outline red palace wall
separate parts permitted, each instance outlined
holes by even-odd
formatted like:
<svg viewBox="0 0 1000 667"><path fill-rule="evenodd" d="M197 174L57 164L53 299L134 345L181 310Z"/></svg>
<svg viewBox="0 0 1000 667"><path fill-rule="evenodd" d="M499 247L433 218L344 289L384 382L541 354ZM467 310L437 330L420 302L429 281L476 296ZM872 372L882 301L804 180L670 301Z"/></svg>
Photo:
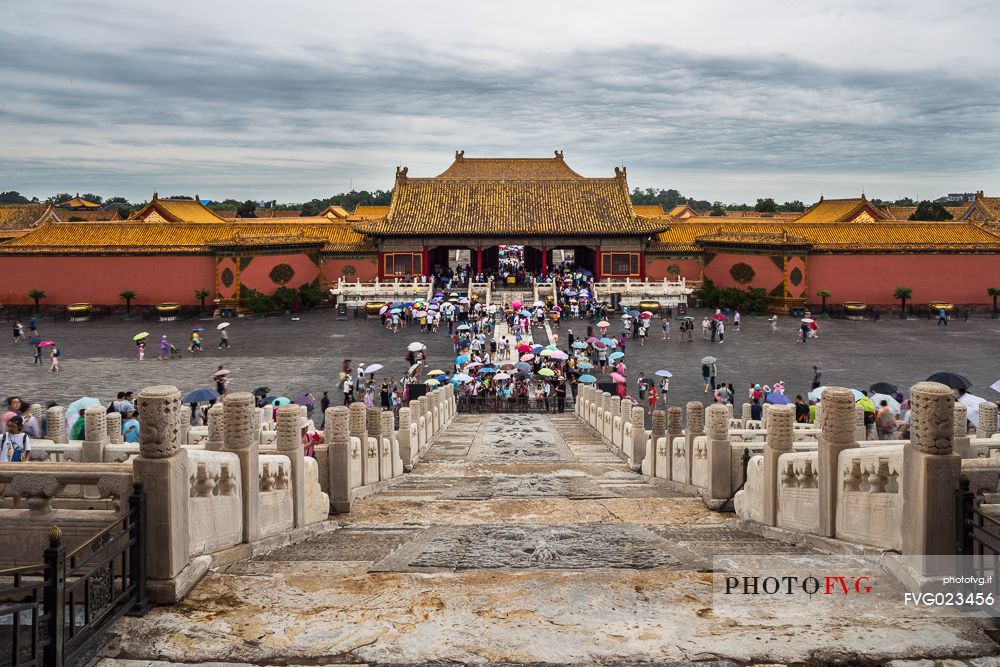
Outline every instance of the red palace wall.
<svg viewBox="0 0 1000 667"><path fill-rule="evenodd" d="M701 280L701 263L699 259L681 258L648 258L646 265L646 277L651 280L661 280L665 278L672 280L682 277L688 280ZM676 276L668 271L670 266L676 266L681 272Z"/></svg>
<svg viewBox="0 0 1000 667"><path fill-rule="evenodd" d="M326 258L323 263L323 273L325 280L334 282L341 278L353 280L371 281L378 277L377 259L374 255L370 257L341 258ZM353 270L349 269L345 272L346 268L351 266Z"/></svg>
<svg viewBox="0 0 1000 667"><path fill-rule="evenodd" d="M912 302L922 304L937 300L947 301L957 304L992 304L992 298L987 295L987 288L1000 286L1000 255L963 255L916 254L912 255L810 255L808 261L808 290L810 303L817 300L815 293L826 288L832 293L828 303L837 304L847 301L859 301L874 305L899 303L891 296L898 285L912 288Z"/></svg>
<svg viewBox="0 0 1000 667"><path fill-rule="evenodd" d="M47 297L40 303L50 306L80 302L98 305L120 305L117 295L125 289L132 289L137 296L132 305L154 304L168 302L195 305L198 301L194 295L196 290L205 289L215 294L215 257L209 256L120 257L108 256L27 257L5 256L0 259L0 274L7 276L0 290L0 302L7 304L32 304L26 293L32 289L44 289Z"/></svg>
<svg viewBox="0 0 1000 667"><path fill-rule="evenodd" d="M294 273L291 279L284 286L296 289L302 285L312 282L320 276L320 270L316 263L305 253L291 254L249 256L243 258L243 262L250 261L243 266L240 273L240 282L243 287L267 294L271 294L283 284L273 280L270 274L275 267L281 264L291 267Z"/></svg>
<svg viewBox="0 0 1000 667"><path fill-rule="evenodd" d="M762 255L727 253L718 253L710 261L706 263L704 277L713 281L717 288L736 287L742 289L753 287L760 287L770 291L783 283L783 269L778 267L768 255ZM751 282L743 284L739 283L731 276L730 271L733 266L740 263L745 263L753 269L755 275Z"/></svg>

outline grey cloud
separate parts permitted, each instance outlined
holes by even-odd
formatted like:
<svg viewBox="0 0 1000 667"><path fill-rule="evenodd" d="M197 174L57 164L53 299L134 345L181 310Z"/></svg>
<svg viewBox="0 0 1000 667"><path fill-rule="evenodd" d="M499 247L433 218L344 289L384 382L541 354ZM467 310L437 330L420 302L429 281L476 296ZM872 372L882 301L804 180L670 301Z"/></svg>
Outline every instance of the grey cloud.
<svg viewBox="0 0 1000 667"><path fill-rule="evenodd" d="M219 37L182 46L156 43L127 48L80 39L63 41L40 57L36 36L0 29L0 72L11 93L0 106L0 133L14 138L0 167L0 186L41 195L70 188L146 197L153 182L163 191L203 184L220 196L253 196L294 200L336 192L352 177L356 187L389 187L395 162L407 163L415 174L433 174L443 168L455 147L472 154L547 155L552 148L564 148L572 164L585 174L604 175L622 160L628 164L633 185L673 185L683 173L700 196L729 200L751 197L748 192L719 192L713 183L743 174L775 176L773 195L807 199L818 176L891 179L894 188L940 175L995 175L995 156L1000 145L999 82L928 69L922 71L836 70L785 57L722 58L657 47L580 50L516 65L493 60L457 58L402 38L360 55L329 44L305 44L298 50L272 50Z"/></svg>

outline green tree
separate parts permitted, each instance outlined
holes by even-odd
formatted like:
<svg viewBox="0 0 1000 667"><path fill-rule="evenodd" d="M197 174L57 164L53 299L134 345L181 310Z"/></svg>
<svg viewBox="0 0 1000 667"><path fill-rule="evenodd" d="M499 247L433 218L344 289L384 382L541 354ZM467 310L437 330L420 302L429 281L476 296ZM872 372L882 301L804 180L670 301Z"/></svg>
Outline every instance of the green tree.
<svg viewBox="0 0 1000 667"><path fill-rule="evenodd" d="M773 198L767 197L769 198L758 198L753 210L763 213L773 213L777 211L777 206Z"/></svg>
<svg viewBox="0 0 1000 667"><path fill-rule="evenodd" d="M27 204L31 203L30 200L23 196L18 191L8 191L0 193L0 204Z"/></svg>
<svg viewBox="0 0 1000 667"><path fill-rule="evenodd" d="M91 193L87 193L80 196L80 198L86 201L97 204L103 204L103 198L97 195Z"/></svg>
<svg viewBox="0 0 1000 667"><path fill-rule="evenodd" d="M822 299L822 312L826 314L827 306L827 299L832 296L831 290L824 290L826 289L818 291L816 294Z"/></svg>
<svg viewBox="0 0 1000 667"><path fill-rule="evenodd" d="M777 207L777 211L788 212L804 212L805 208L804 203L798 200L794 200L792 201L783 203Z"/></svg>
<svg viewBox="0 0 1000 667"><path fill-rule="evenodd" d="M717 201L712 204L710 216L715 217L724 217L726 214L726 210L722 203Z"/></svg>
<svg viewBox="0 0 1000 667"><path fill-rule="evenodd" d="M131 314L130 308L132 299L136 298L136 294L133 290L129 289L125 289L118 295L120 299L125 302L126 310L126 316Z"/></svg>
<svg viewBox="0 0 1000 667"><path fill-rule="evenodd" d="M907 207L916 205L916 202L912 198L908 197L903 197L903 198L895 200L892 205Z"/></svg>
<svg viewBox="0 0 1000 667"><path fill-rule="evenodd" d="M1000 298L1000 287L991 287L987 289L988 295L992 297L993 305L993 316L995 317L1000 314L1000 309L998 309L998 298Z"/></svg>
<svg viewBox="0 0 1000 667"><path fill-rule="evenodd" d="M318 280L316 282L303 284L299 289L298 297L301 304L305 309L310 310L322 303L324 295L318 284Z"/></svg>
<svg viewBox="0 0 1000 667"><path fill-rule="evenodd" d="M274 298L255 290L248 290L242 299L243 305L256 315L262 316L275 310L276 306Z"/></svg>
<svg viewBox="0 0 1000 667"><path fill-rule="evenodd" d="M299 302L299 294L295 289L285 286L283 286L274 291L273 298L274 302L279 309L286 311L291 311Z"/></svg>
<svg viewBox="0 0 1000 667"><path fill-rule="evenodd" d="M35 289L31 289L28 293L28 298L33 300L35 308L35 313L38 314L40 306L39 305L40 300L46 298L46 294L45 290Z"/></svg>
<svg viewBox="0 0 1000 667"><path fill-rule="evenodd" d="M907 287L897 286L893 294L894 298L900 300L901 304L900 318L905 318L905 313L906 301L912 297L912 289Z"/></svg>
<svg viewBox="0 0 1000 667"><path fill-rule="evenodd" d="M237 208L237 217L242 218L256 218L256 203L251 200L247 200L239 205Z"/></svg>
<svg viewBox="0 0 1000 667"><path fill-rule="evenodd" d="M204 289L200 289L195 291L195 297L199 300L200 304L200 313L203 313L205 309L205 299L210 296L209 290Z"/></svg>
<svg viewBox="0 0 1000 667"><path fill-rule="evenodd" d="M909 218L909 220L918 221L943 221L950 220L954 217L941 204L931 201L921 201L917 206L916 210Z"/></svg>
<svg viewBox="0 0 1000 667"><path fill-rule="evenodd" d="M109 197L106 201L105 199L105 204L119 204L127 206L131 206L129 202L126 198L119 196Z"/></svg>

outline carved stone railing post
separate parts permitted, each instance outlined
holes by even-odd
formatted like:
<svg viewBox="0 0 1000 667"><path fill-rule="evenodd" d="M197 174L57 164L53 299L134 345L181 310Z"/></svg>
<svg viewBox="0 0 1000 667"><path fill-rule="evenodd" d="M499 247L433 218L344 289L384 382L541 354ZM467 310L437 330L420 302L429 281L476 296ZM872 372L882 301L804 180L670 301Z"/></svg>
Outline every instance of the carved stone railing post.
<svg viewBox="0 0 1000 667"><path fill-rule="evenodd" d="M174 386L155 386L141 390L136 401L140 424L140 455L132 462L135 480L142 483L147 505L146 549L147 574L151 580L171 580L179 574L188 562L190 548L189 527L189 504L190 486L187 451L177 445L177 415L180 405L180 391Z"/></svg>
<svg viewBox="0 0 1000 667"><path fill-rule="evenodd" d="M404 471L408 472L412 470L413 461L416 450L417 443L411 441L410 429L411 419L411 409L408 407L402 407L399 411L399 428L397 436L399 454Z"/></svg>
<svg viewBox="0 0 1000 667"><path fill-rule="evenodd" d="M827 537L834 537L836 532L836 509L841 488L842 472L838 467L840 453L846 449L859 447L856 437L856 425L855 402L851 390L843 387L829 387L823 392L822 399L823 409L822 413L821 434L818 443L817 469L819 494L819 533Z"/></svg>
<svg viewBox="0 0 1000 667"><path fill-rule="evenodd" d="M777 522L777 508L778 460L780 455L792 451L794 424L794 405L772 405L769 411L766 439L764 449L763 489L764 503L764 522L774 527Z"/></svg>
<svg viewBox="0 0 1000 667"><path fill-rule="evenodd" d="M608 440L608 444L613 447L620 447L621 427L623 408L627 410L627 404L623 406L621 398L616 395L610 397L610 415L607 421L607 429L604 433L604 437ZM615 428L616 420L618 424L618 429Z"/></svg>
<svg viewBox="0 0 1000 667"><path fill-rule="evenodd" d="M190 404L182 404L178 413L178 439L181 446L188 444L188 434L190 430L193 414Z"/></svg>
<svg viewBox="0 0 1000 667"><path fill-rule="evenodd" d="M48 408L46 412L47 420L47 436L56 444L66 444L68 440L66 425L65 407L56 405Z"/></svg>
<svg viewBox="0 0 1000 667"><path fill-rule="evenodd" d="M669 406L667 410L667 434L665 448L657 453L669 459L667 467L670 472L668 479L674 480L679 476L673 466L680 463L673 460L674 452L674 440L677 438L683 438L683 422L684 410L679 406Z"/></svg>
<svg viewBox="0 0 1000 667"><path fill-rule="evenodd" d="M389 479L402 475L402 461L399 455L397 436L394 427L394 415L392 411L387 410L380 413L382 440L382 458L380 459L385 478ZM444 409L442 405L442 415Z"/></svg>
<svg viewBox="0 0 1000 667"><path fill-rule="evenodd" d="M998 426L998 405L990 401L979 404L979 425L976 431L976 438L990 438L997 432Z"/></svg>
<svg viewBox="0 0 1000 667"><path fill-rule="evenodd" d="M372 478L368 463L370 456L368 442L367 409L364 403L354 402L349 406L350 426L350 436L357 439L360 445L361 467L361 484L364 486L378 482L377 474Z"/></svg>
<svg viewBox="0 0 1000 667"><path fill-rule="evenodd" d="M115 411L106 414L106 427L107 439L109 444L122 444L124 440L122 432L122 413Z"/></svg>
<svg viewBox="0 0 1000 667"><path fill-rule="evenodd" d="M910 440L904 449L902 479L902 553L906 556L919 556L914 564L922 574L932 574L935 567L927 556L955 554L955 527L958 521L955 497L961 472L961 459L953 450L954 428L954 397L952 389L942 384L930 382L920 382L911 387L910 395L911 409Z"/></svg>
<svg viewBox="0 0 1000 667"><path fill-rule="evenodd" d="M81 453L82 462L91 462L98 463L103 462L104 448L108 441L107 426L107 415L106 408L99 406L95 406L86 409L84 414L85 426L85 439L82 444Z"/></svg>
<svg viewBox="0 0 1000 667"><path fill-rule="evenodd" d="M366 464L368 468L368 478L372 483L384 479L381 461L382 444L381 439L381 412L379 408L372 407L366 409L366 429L367 433L366 452Z"/></svg>
<svg viewBox="0 0 1000 667"><path fill-rule="evenodd" d="M355 479L350 430L350 413L346 405L328 408L325 415L325 441L328 445L328 459L329 495L333 510L339 513L349 512L353 501L353 490L360 480Z"/></svg>
<svg viewBox="0 0 1000 667"><path fill-rule="evenodd" d="M222 403L217 403L210 408L208 412L208 437L205 446L205 450L217 451L222 450L224 446L224 408Z"/></svg>
<svg viewBox="0 0 1000 667"><path fill-rule="evenodd" d="M706 447L709 469L707 499L711 505L713 501L726 501L732 493L732 458L728 427L729 423L729 412L723 404L714 403L706 411L708 431Z"/></svg>
<svg viewBox="0 0 1000 667"><path fill-rule="evenodd" d="M957 402L954 405L954 430L953 451L962 458L976 458L979 454L972 449L970 436L968 434L968 412L966 406Z"/></svg>
<svg viewBox="0 0 1000 667"><path fill-rule="evenodd" d="M686 404L687 420L685 435L685 455L686 475L685 482L691 483L693 471L692 469L694 457L694 442L695 438L704 435L704 407L702 403L697 401L691 401Z"/></svg>
<svg viewBox="0 0 1000 667"><path fill-rule="evenodd" d="M260 427L255 408L256 398L251 394L246 392L228 393L223 403L224 413L224 451L235 453L239 459L241 472L240 479L243 509L243 542L251 543L260 538L259 511L259 435Z"/></svg>
<svg viewBox="0 0 1000 667"><path fill-rule="evenodd" d="M631 408L632 432L632 447L629 456L629 462L633 471L640 471L645 455L646 450L645 409L639 406L635 406Z"/></svg>
<svg viewBox="0 0 1000 667"><path fill-rule="evenodd" d="M815 414L813 423L814 427L821 427L822 423L822 416L823 412L821 403L817 403L815 406Z"/></svg>
<svg viewBox="0 0 1000 667"><path fill-rule="evenodd" d="M766 430L769 416L769 412L771 408L772 404L765 402L761 406L761 428Z"/></svg>
<svg viewBox="0 0 1000 667"><path fill-rule="evenodd" d="M744 402L741 407L741 420L743 428L746 428L747 421L750 419L751 411L751 404L748 402Z"/></svg>
<svg viewBox="0 0 1000 667"><path fill-rule="evenodd" d="M664 411L660 410L654 410L652 417L652 423L650 440L642 466L642 474L653 477L658 476L658 462L662 459L658 456L659 440L666 437L666 415Z"/></svg>
<svg viewBox="0 0 1000 667"><path fill-rule="evenodd" d="M42 405L37 403L34 403L29 406L30 413L35 419L39 429L39 432L41 432L43 422L43 418L45 411Z"/></svg>
<svg viewBox="0 0 1000 667"><path fill-rule="evenodd" d="M276 446L278 453L287 456L291 463L291 470L292 496L294 512L294 525L298 527L306 525L304 481L305 477L304 451L301 439L301 412L297 406L287 405L278 408L277 421Z"/></svg>

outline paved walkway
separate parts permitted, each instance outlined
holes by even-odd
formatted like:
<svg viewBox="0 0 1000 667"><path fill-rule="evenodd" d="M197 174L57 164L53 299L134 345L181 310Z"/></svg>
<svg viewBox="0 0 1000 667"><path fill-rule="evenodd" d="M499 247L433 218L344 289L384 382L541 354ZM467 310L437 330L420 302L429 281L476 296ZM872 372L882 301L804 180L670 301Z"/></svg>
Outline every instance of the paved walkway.
<svg viewBox="0 0 1000 667"><path fill-rule="evenodd" d="M745 662L821 662L863 657L867 665L898 657L966 657L992 654L997 649L978 620L935 621L907 616L895 599L875 600L865 614L835 606L806 604L779 615L766 608L755 614L724 609L713 603L711 567L713 554L801 554L803 549L744 533L727 523L728 515L710 512L698 501L634 474L573 416L508 415L461 415L440 435L411 473L385 492L359 502L351 513L337 518L342 527L299 544L210 572L181 605L154 610L143 619L124 619L107 654L127 659L187 662L229 661L260 664L395 663L626 663L730 659Z"/></svg>

